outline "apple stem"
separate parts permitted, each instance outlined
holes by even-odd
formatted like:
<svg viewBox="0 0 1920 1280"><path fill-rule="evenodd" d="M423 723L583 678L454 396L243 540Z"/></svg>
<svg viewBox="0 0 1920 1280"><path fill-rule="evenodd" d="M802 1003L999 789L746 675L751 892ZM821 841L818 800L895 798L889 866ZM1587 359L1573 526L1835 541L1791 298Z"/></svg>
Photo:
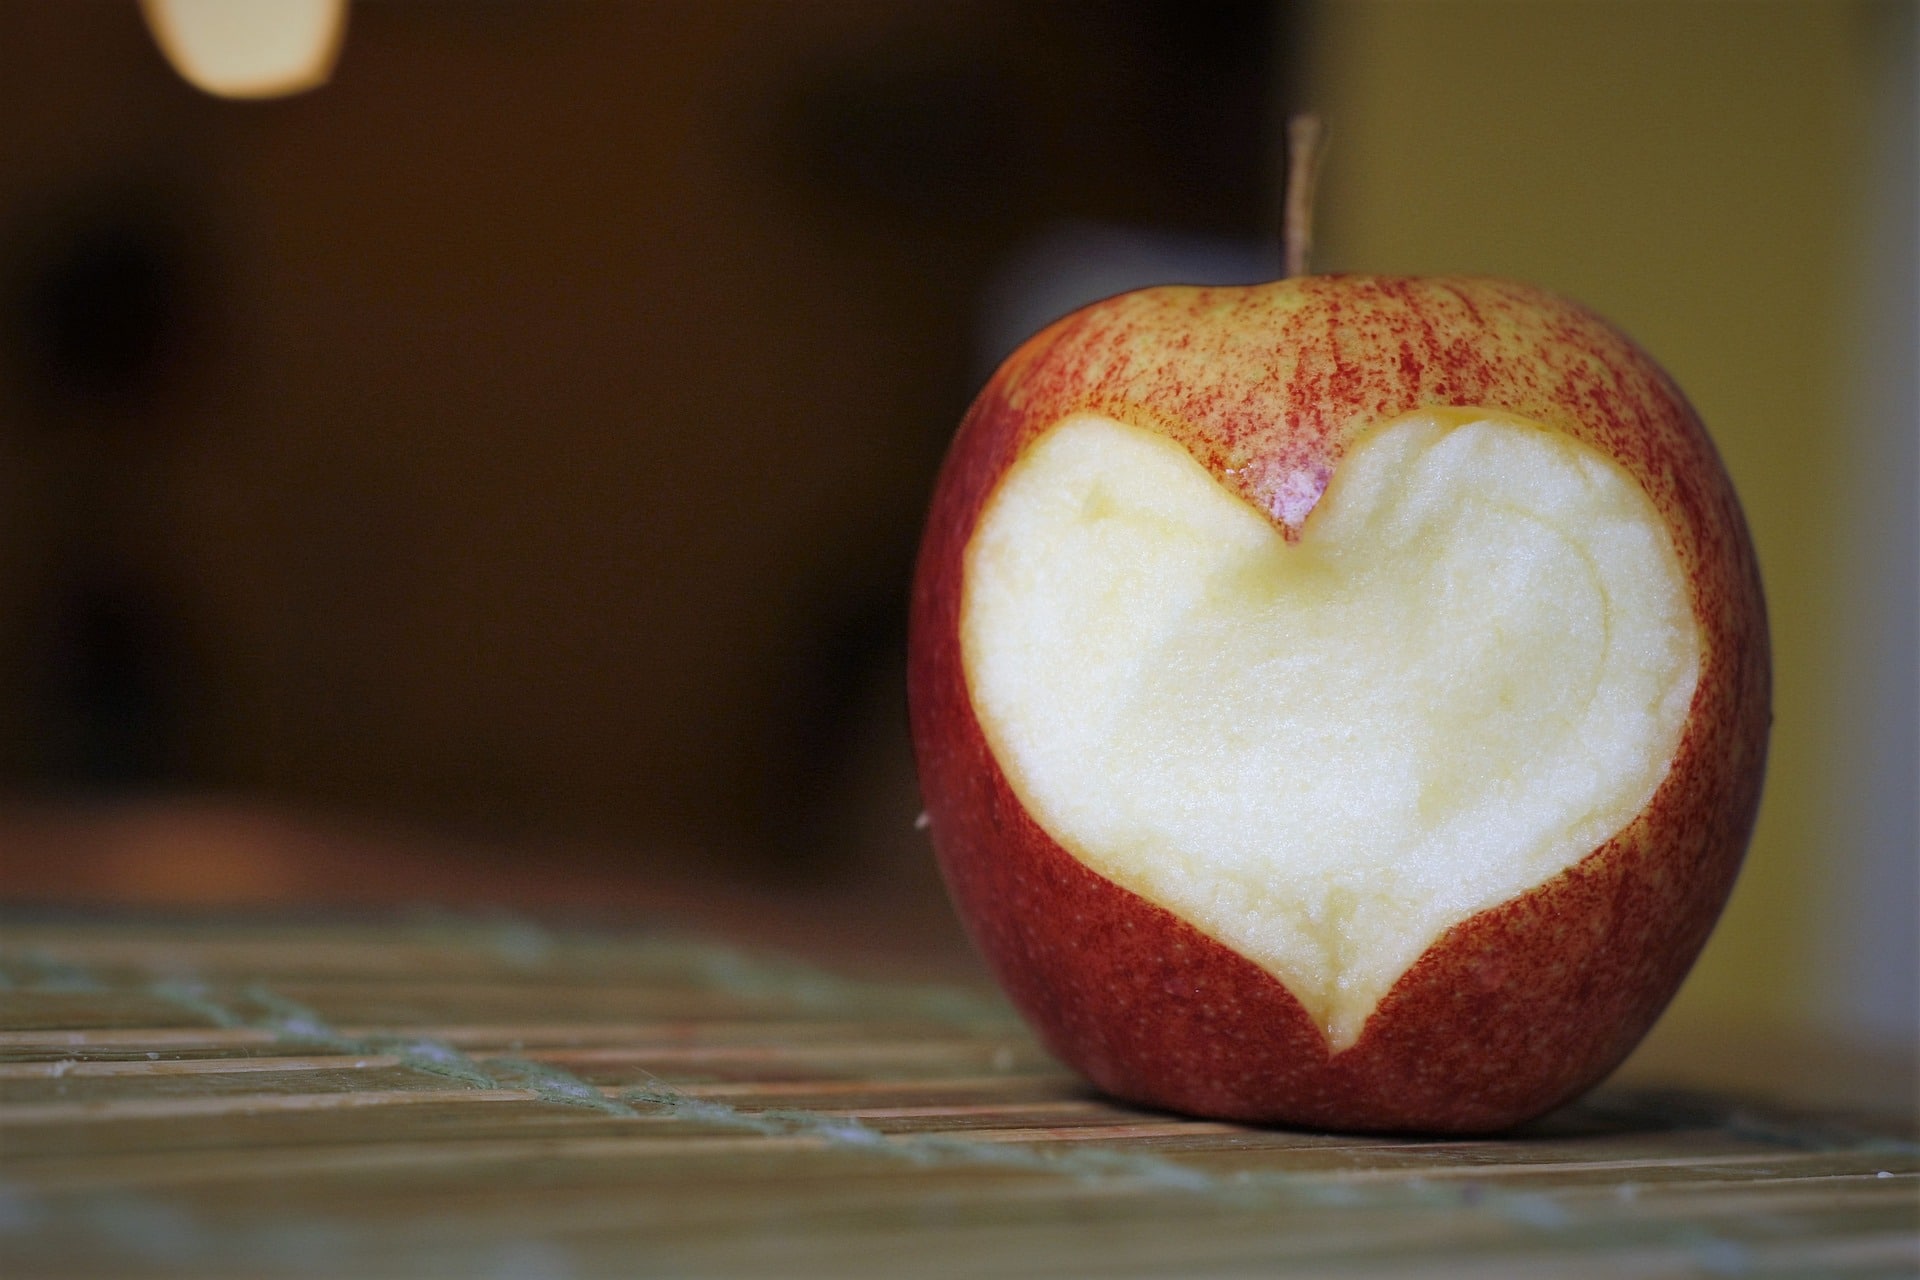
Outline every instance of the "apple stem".
<svg viewBox="0 0 1920 1280"><path fill-rule="evenodd" d="M1293 277L1309 274L1315 190L1323 140L1322 123L1316 114L1308 112L1292 115L1287 123L1288 170L1284 204L1283 257L1284 276Z"/></svg>

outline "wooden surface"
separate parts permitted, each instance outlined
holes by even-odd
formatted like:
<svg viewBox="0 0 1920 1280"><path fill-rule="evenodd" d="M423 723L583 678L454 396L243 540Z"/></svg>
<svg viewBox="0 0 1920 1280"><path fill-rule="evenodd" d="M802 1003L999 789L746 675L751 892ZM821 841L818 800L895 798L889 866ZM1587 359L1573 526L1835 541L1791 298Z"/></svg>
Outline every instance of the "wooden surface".
<svg viewBox="0 0 1920 1280"><path fill-rule="evenodd" d="M1482 1141L1370 1138L1252 1129L1139 1111L1103 1100L1049 1061L988 990L824 973L822 969L652 930L557 934L519 921L421 917L379 924L171 923L0 917L0 1275L26 1276L447 1276L534 1280L597 1276L1167 1276L1912 1275L1920 1271L1920 1150L1904 1107L1796 1106L1629 1078L1513 1137Z"/></svg>

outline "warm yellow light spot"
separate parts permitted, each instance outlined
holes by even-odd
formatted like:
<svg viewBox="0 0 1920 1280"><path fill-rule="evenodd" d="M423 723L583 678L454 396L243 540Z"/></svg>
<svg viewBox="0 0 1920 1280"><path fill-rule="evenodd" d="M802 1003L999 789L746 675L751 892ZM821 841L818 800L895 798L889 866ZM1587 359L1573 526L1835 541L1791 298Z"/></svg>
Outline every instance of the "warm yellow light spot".
<svg viewBox="0 0 1920 1280"><path fill-rule="evenodd" d="M344 34L347 0L142 0L142 9L160 47L174 68L190 83L214 95L233 98L263 98L290 95L318 87L330 78Z"/></svg>

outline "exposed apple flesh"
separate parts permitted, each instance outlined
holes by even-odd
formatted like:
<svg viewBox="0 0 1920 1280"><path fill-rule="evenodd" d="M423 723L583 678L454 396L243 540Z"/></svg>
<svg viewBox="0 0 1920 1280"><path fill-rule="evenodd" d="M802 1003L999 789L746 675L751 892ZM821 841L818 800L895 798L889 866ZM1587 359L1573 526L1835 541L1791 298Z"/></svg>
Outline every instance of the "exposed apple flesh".
<svg viewBox="0 0 1920 1280"><path fill-rule="evenodd" d="M1379 1000L1447 928L1553 878L1630 823L1667 775L1696 685L1699 641L1682 570L1658 513L1630 477L1591 447L1509 415L1452 410L1411 414L1365 435L1345 457L1294 541L1165 437L1097 415L1077 415L1036 439L999 484L967 549L960 631L966 675L982 729L1026 810L1073 857L1274 973L1340 1051L1352 1046Z"/></svg>

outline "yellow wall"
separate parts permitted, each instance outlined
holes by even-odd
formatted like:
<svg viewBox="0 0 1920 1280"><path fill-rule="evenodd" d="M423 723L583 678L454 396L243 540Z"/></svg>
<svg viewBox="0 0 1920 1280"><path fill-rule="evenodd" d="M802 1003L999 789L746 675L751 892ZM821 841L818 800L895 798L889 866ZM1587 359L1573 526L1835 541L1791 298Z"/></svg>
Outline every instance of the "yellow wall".
<svg viewBox="0 0 1920 1280"><path fill-rule="evenodd" d="M1627 329L1675 374L1708 423L1742 495L1762 560L1775 644L1775 734L1759 829L1728 914L1675 1008L1678 1016L1724 1024L1802 1024L1821 1019L1821 901L1837 855L1826 836L1835 802L1825 762L1836 741L1836 591L1843 519L1837 508L1852 460L1844 331L1853 318L1851 240L1857 231L1875 29L1887 7L1840 3L1458 3L1328 3L1313 34L1308 100L1326 116L1330 133L1321 200L1319 270L1483 273L1529 279L1586 301Z"/></svg>

